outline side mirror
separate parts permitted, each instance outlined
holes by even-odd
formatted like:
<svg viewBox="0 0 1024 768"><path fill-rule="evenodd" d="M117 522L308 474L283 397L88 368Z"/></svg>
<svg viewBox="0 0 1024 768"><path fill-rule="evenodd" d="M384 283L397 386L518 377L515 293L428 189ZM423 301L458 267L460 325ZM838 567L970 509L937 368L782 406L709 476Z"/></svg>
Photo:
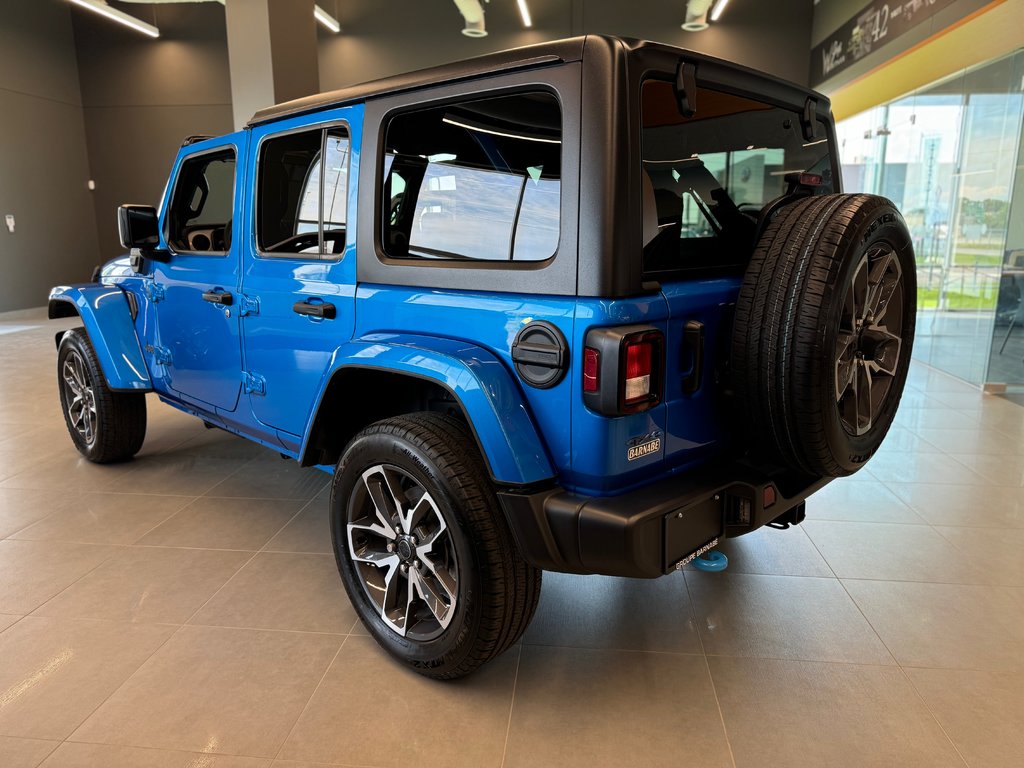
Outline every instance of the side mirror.
<svg viewBox="0 0 1024 768"><path fill-rule="evenodd" d="M118 226L120 241L123 247L130 249L136 248L148 251L157 249L159 245L159 237L158 216L155 208L147 205L125 204L118 207Z"/></svg>

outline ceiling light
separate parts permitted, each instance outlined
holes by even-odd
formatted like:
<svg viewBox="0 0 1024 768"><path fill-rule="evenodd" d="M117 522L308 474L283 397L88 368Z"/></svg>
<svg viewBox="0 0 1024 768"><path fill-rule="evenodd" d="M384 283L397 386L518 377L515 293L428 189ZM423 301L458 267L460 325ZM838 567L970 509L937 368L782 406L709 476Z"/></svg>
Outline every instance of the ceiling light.
<svg viewBox="0 0 1024 768"><path fill-rule="evenodd" d="M73 4L91 11L124 25L153 38L158 38L160 33L158 28L119 10L111 7L99 0L70 0Z"/></svg>
<svg viewBox="0 0 1024 768"><path fill-rule="evenodd" d="M314 16L317 22L318 22L327 29L334 33L338 33L341 31L340 22L317 4L314 4Z"/></svg>
<svg viewBox="0 0 1024 768"><path fill-rule="evenodd" d="M692 31L690 32L702 31L708 28L708 12L712 4L712 0L688 0L686 7L686 11L685 20L681 27L684 31Z"/></svg>
<svg viewBox="0 0 1024 768"><path fill-rule="evenodd" d="M711 21L718 21L728 2L728 0L717 0L717 1L710 13L709 17Z"/></svg>
<svg viewBox="0 0 1024 768"><path fill-rule="evenodd" d="M464 19L465 25L462 30L462 34L468 37L478 38L487 37L487 33L485 25L484 12L480 0L453 0Z"/></svg>
<svg viewBox="0 0 1024 768"><path fill-rule="evenodd" d="M526 0L517 0L518 7L524 27L528 28L532 28L532 21L529 10L526 3Z"/></svg>

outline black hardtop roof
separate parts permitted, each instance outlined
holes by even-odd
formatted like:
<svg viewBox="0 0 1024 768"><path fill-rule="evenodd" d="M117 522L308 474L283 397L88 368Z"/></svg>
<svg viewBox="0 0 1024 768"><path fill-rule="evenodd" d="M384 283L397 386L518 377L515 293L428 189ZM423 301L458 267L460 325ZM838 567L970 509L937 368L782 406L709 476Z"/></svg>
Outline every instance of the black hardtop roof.
<svg viewBox="0 0 1024 768"><path fill-rule="evenodd" d="M591 34L541 43L487 54L416 71L367 82L328 92L316 94L264 108L256 112L246 127L253 126L326 108L438 84L456 82L493 74L541 66L583 60L584 48L596 48L608 53L617 48L623 52L639 53L646 49L677 53L691 60L742 76L748 85L771 83L774 90L783 92L793 104L811 95L827 108L830 99L797 83L792 83L736 63L675 46L627 37Z"/></svg>
<svg viewBox="0 0 1024 768"><path fill-rule="evenodd" d="M586 35L491 53L429 68L354 85L338 90L312 95L265 108L256 112L247 125L252 126L333 106L362 100L376 96L410 90L420 87L472 78L484 75L564 62L581 60Z"/></svg>

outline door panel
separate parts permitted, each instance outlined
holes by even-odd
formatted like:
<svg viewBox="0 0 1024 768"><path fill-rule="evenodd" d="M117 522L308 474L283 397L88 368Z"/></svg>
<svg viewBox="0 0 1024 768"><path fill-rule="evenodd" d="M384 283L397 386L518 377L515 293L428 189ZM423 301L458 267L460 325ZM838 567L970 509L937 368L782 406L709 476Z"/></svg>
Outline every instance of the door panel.
<svg viewBox="0 0 1024 768"><path fill-rule="evenodd" d="M154 356L164 358L165 382L172 392L227 412L236 410L241 386L241 353L239 320L236 308L239 278L239 251L234 234L237 204L242 185L237 176L239 145L235 144L202 149L181 158L175 171L173 189L163 225L170 256L167 263L154 262L153 283L156 289L157 330ZM244 136L234 136L241 142Z"/></svg>
<svg viewBox="0 0 1024 768"><path fill-rule="evenodd" d="M242 289L247 298L258 301L258 311L241 318L245 369L265 381L264 394L249 394L249 406L257 422L277 430L287 447L296 448L336 349L353 335L355 279L355 228L347 226L356 216L356 189L346 181L356 178L362 109L361 105L326 112L315 125L307 117L254 130L249 162L258 171L246 221L251 222L245 246ZM321 224L317 202L322 199L324 216ZM327 154L326 171L320 165L320 155ZM311 141L317 134L321 143Z"/></svg>

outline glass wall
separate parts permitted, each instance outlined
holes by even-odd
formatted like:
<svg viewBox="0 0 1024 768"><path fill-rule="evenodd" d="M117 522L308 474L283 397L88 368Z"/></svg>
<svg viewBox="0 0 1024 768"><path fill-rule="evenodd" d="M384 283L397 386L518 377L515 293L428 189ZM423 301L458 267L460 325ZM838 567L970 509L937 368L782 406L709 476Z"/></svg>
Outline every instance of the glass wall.
<svg viewBox="0 0 1024 768"><path fill-rule="evenodd" d="M1024 111L1024 50L971 69L895 101L844 120L837 125L845 192L865 191L890 197L904 214L914 240L918 269L918 323L914 357L977 385L1000 384L1024 386L1024 190L1022 115Z"/></svg>

